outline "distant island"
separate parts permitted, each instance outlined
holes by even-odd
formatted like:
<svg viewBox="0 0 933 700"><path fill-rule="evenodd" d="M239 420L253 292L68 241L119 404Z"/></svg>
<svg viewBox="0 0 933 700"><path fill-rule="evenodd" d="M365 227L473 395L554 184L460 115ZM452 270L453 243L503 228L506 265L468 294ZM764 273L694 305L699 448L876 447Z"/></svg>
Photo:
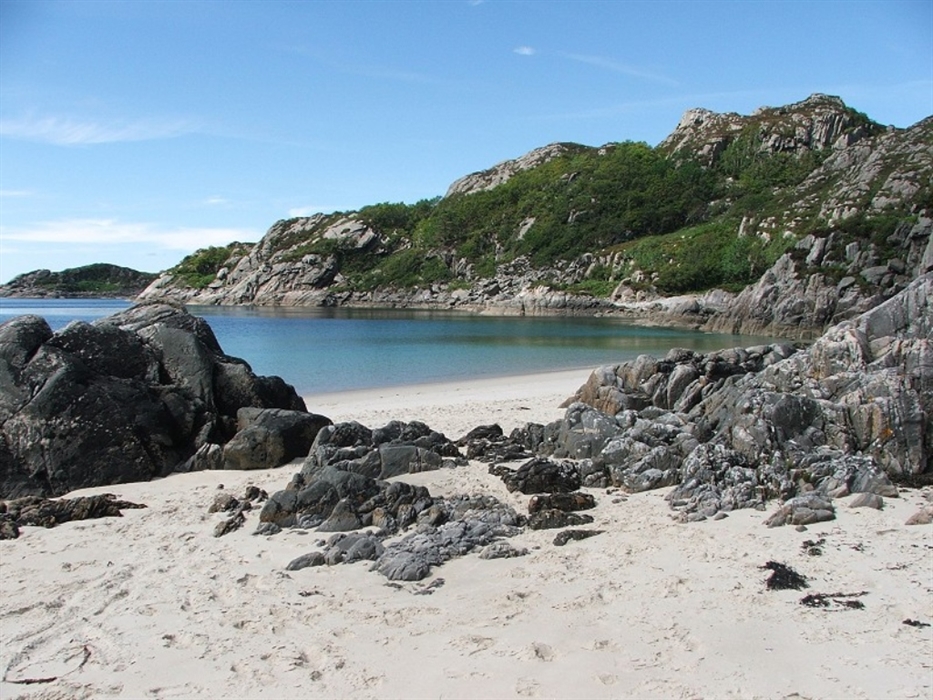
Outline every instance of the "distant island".
<svg viewBox="0 0 933 700"><path fill-rule="evenodd" d="M0 286L0 297L37 298L134 298L152 282L159 275L105 263L96 263L90 265L67 269L57 272L44 269L30 272L19 275L6 284Z"/></svg>

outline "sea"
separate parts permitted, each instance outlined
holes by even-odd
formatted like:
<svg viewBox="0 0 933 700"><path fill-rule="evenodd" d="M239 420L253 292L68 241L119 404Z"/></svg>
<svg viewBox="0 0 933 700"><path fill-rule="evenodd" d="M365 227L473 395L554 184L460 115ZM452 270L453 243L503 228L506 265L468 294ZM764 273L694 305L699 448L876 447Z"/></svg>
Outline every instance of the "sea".
<svg viewBox="0 0 933 700"><path fill-rule="evenodd" d="M226 354L245 359L258 375L279 375L302 395L372 388L476 379L574 369L589 369L633 359L642 353L662 356L675 347L706 351L773 342L772 338L702 332L642 325L612 317L496 317L454 312L412 310L190 306L188 311L207 320ZM73 321L92 321L130 307L131 302L111 299L0 299L0 323L24 313L44 316L54 331Z"/></svg>

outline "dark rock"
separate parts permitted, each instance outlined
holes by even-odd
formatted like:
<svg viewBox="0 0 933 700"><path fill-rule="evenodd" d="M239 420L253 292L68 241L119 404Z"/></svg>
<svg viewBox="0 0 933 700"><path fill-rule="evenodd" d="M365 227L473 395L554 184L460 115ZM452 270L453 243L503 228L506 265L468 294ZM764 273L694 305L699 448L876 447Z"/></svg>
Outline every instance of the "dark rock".
<svg viewBox="0 0 933 700"><path fill-rule="evenodd" d="M259 426L252 426L238 431L223 447L223 466L227 469L244 470L273 468L286 463L284 444L281 434Z"/></svg>
<svg viewBox="0 0 933 700"><path fill-rule="evenodd" d="M277 534L281 531L281 527L272 522L260 522L253 533L253 535L265 535L269 536Z"/></svg>
<svg viewBox="0 0 933 700"><path fill-rule="evenodd" d="M463 446L474 440L495 440L504 437L503 429L497 424L491 424L478 426L456 441L458 445Z"/></svg>
<svg viewBox="0 0 933 700"><path fill-rule="evenodd" d="M143 304L90 324L77 322L53 334L42 319L21 316L0 326L0 497L60 494L81 487L152 479L179 470L214 464L210 449L191 459L205 444L223 444L234 432L236 410L245 406L305 410L300 397L281 380L256 377L245 362L224 355L209 326L180 308L164 304Z"/></svg>
<svg viewBox="0 0 933 700"><path fill-rule="evenodd" d="M567 457L575 459L594 457L599 454L608 441L620 433L620 427L611 416L582 403L573 403L567 409L564 419L560 422L559 431L556 441L555 457Z"/></svg>
<svg viewBox="0 0 933 700"><path fill-rule="evenodd" d="M324 555L320 552L312 552L300 556L289 562L286 566L286 570L291 571L295 571L310 567L322 566L325 562Z"/></svg>
<svg viewBox="0 0 933 700"><path fill-rule="evenodd" d="M662 360L643 356L632 362L598 369L572 399L608 412L620 430L573 402L548 446L555 455L592 458L582 469L586 485L612 484L632 491L674 484L669 500L687 521L692 514L708 515L737 508L759 507L772 498L790 499L814 490L824 498L864 492L892 498L897 495L896 483L923 483L930 479L933 425L925 418L933 408L933 375L929 342L933 319L933 275L926 271L904 289L853 320L834 326L804 352L783 344L700 354L675 351ZM832 515L826 507L787 518L800 524ZM928 240L931 222L925 221L923 239Z"/></svg>
<svg viewBox="0 0 933 700"><path fill-rule="evenodd" d="M560 463L551 460L540 458L535 458L527 462L514 471L502 468L497 471L510 492L518 491L525 494L568 492L576 491L581 486L579 471L571 464L566 462Z"/></svg>
<svg viewBox="0 0 933 700"><path fill-rule="evenodd" d="M132 509L145 508L145 505L119 500L112 494L102 494L92 496L62 499L49 499L33 496L28 496L6 502L6 514L20 526L29 525L50 528L63 523L75 520L94 519L104 517L121 517L123 509Z"/></svg>
<svg viewBox="0 0 933 700"><path fill-rule="evenodd" d="M355 530L363 526L360 519L354 511L348 499L341 499L334 506L331 512L327 518L318 528L321 532L343 532Z"/></svg>
<svg viewBox="0 0 933 700"><path fill-rule="evenodd" d="M19 527L17 523L10 514L4 512L0 514L0 540L15 539L19 537L20 533Z"/></svg>
<svg viewBox="0 0 933 700"><path fill-rule="evenodd" d="M593 522L593 518L588 515L562 511L555 509L548 509L538 511L529 517L527 521L527 525L531 530L552 529L589 524Z"/></svg>
<svg viewBox="0 0 933 700"><path fill-rule="evenodd" d="M231 517L217 524L214 530L214 537L220 537L230 533L241 528L245 521L245 517L242 509L237 509Z"/></svg>
<svg viewBox="0 0 933 700"><path fill-rule="evenodd" d="M378 451L381 468L378 477L380 479L387 479L405 474L434 470L441 468L443 461L440 455L430 450L410 445L394 445L390 444L379 446Z"/></svg>
<svg viewBox="0 0 933 700"><path fill-rule="evenodd" d="M343 563L352 563L356 561L374 561L384 554L385 548L378 537L369 533L359 533L345 534L341 533L330 538L327 544L327 548L324 554L325 558L338 558ZM334 552L340 552L339 557L332 556Z"/></svg>
<svg viewBox="0 0 933 700"><path fill-rule="evenodd" d="M237 426L239 431L254 427L263 428L280 437L283 451L282 463L307 456L320 429L333 423L328 417L306 412L273 408L263 408L245 407L237 410Z"/></svg>
<svg viewBox="0 0 933 700"><path fill-rule="evenodd" d="M594 508L596 504L595 499L591 494L579 492L571 493L555 493L533 496L529 501L528 510L531 514L548 509L555 509L566 512L584 510Z"/></svg>
<svg viewBox="0 0 933 700"><path fill-rule="evenodd" d="M316 472L329 465L337 466L341 469L376 479L388 479L396 476L441 468L445 463L445 458L461 459L456 445L421 422L403 423L399 421L394 421L380 429L371 430L355 422L323 427L318 433L302 469L302 475L306 482L312 480Z"/></svg>
<svg viewBox="0 0 933 700"><path fill-rule="evenodd" d="M216 495L214 500L208 511L209 513L220 512L228 512L236 510L240 505L240 500L231 494L225 492Z"/></svg>
<svg viewBox="0 0 933 700"><path fill-rule="evenodd" d="M218 470L223 468L224 452L223 446L213 443L203 443L191 457L182 464L176 467L176 471L181 472L186 472L208 470Z"/></svg>
<svg viewBox="0 0 933 700"><path fill-rule="evenodd" d="M572 541L577 541L589 538L603 533L603 530L564 530L556 535L553 544L557 546L563 546Z"/></svg>
<svg viewBox="0 0 933 700"><path fill-rule="evenodd" d="M384 575L389 581L417 581L426 578L430 571L430 565L425 556L416 553L403 551L394 551L380 557L373 569Z"/></svg>
<svg viewBox="0 0 933 700"><path fill-rule="evenodd" d="M457 445L466 448L466 459L488 462L502 462L515 461L532 457L534 453L533 438L529 434L527 427L523 430L517 428L510 436L505 436L499 424L484 426L478 426L457 441Z"/></svg>

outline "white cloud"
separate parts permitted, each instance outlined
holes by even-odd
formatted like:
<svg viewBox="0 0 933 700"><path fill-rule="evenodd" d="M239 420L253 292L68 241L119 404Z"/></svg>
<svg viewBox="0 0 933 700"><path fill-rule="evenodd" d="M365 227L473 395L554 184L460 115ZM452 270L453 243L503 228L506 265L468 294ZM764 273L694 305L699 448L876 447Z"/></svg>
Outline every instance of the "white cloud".
<svg viewBox="0 0 933 700"><path fill-rule="evenodd" d="M568 53L560 53L559 55L570 60L583 63L614 72L645 80L662 83L673 86L680 85L677 81L667 76L647 71L638 67L617 62L603 57Z"/></svg>
<svg viewBox="0 0 933 700"><path fill-rule="evenodd" d="M0 136L23 140L35 141L57 145L83 145L173 138L193 131L194 127L190 122L183 120L151 120L99 122L56 117L30 118L0 120Z"/></svg>
<svg viewBox="0 0 933 700"><path fill-rule="evenodd" d="M0 237L5 241L20 241L32 243L50 243L72 245L113 245L122 244L149 245L164 249L183 251L189 251L208 246L225 245L234 241L256 241L260 236L256 232L244 229L222 228L162 227L146 223L126 223L111 219L72 219L39 223L32 226L13 229L0 228Z"/></svg>
<svg viewBox="0 0 933 700"><path fill-rule="evenodd" d="M35 194L31 191L27 190L0 190L0 197L5 198L20 198L33 196Z"/></svg>
<svg viewBox="0 0 933 700"><path fill-rule="evenodd" d="M212 196L203 201L203 204L211 206L216 206L228 204L229 200L223 197L219 196Z"/></svg>
<svg viewBox="0 0 933 700"><path fill-rule="evenodd" d="M532 47L523 45L515 48L514 53L525 56L530 56L536 54L536 50Z"/></svg>

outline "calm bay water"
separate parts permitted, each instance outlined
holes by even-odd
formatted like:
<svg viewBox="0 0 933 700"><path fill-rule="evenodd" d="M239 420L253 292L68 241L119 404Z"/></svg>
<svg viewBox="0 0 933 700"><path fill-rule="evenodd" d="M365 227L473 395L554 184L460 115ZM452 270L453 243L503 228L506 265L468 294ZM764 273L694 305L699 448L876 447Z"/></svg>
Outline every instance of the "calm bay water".
<svg viewBox="0 0 933 700"><path fill-rule="evenodd" d="M247 360L257 374L279 375L303 394L594 367L631 359L642 353L662 355L675 346L703 351L768 342L766 338L697 332L640 326L619 319L568 317L493 317L430 311L245 307L189 307L190 312L207 319L226 353ZM0 323L16 315L31 313L45 317L54 330L74 320L91 321L129 307L129 302L110 300L46 300L0 299Z"/></svg>

